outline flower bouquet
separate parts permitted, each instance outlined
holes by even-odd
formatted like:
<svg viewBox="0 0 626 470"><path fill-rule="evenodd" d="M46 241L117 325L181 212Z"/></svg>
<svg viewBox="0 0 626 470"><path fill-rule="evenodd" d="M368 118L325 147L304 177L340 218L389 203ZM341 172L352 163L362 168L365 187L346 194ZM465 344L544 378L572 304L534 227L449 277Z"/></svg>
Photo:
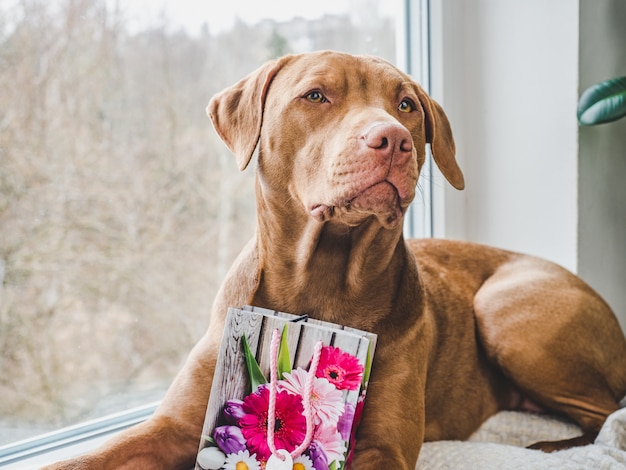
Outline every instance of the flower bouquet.
<svg viewBox="0 0 626 470"><path fill-rule="evenodd" d="M242 309L229 309L228 317L212 388L196 468L206 470L228 469L237 470L283 469L306 470L349 470L355 442L355 432L363 405L375 342L375 335L301 317L249 307Z"/></svg>

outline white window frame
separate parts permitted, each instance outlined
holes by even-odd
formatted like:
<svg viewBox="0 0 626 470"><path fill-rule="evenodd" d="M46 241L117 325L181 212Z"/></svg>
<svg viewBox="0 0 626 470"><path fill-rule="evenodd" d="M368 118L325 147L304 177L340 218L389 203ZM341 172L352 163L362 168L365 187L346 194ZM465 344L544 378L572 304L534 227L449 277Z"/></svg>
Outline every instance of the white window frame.
<svg viewBox="0 0 626 470"><path fill-rule="evenodd" d="M73 457L94 449L114 435L136 424L143 422L153 414L160 402L153 402L140 407L113 414L24 440L13 443L0 447L0 468L7 470L18 470L35 469L53 462Z"/></svg>
<svg viewBox="0 0 626 470"><path fill-rule="evenodd" d="M431 93L430 40L430 0L404 0L404 18L398 28L398 49L397 54L399 67L403 69L417 81L427 93ZM415 199L405 217L404 234L406 238L427 238L433 236L433 174L432 155L428 146L426 152L426 159L420 174Z"/></svg>

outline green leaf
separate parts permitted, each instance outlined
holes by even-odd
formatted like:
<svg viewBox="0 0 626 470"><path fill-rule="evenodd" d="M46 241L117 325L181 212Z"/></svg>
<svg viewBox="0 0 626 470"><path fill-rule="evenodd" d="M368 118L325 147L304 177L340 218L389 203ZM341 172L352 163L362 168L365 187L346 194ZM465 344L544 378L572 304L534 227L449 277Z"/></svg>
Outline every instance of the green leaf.
<svg viewBox="0 0 626 470"><path fill-rule="evenodd" d="M337 470L336 461L333 461L331 465L329 466L329 470Z"/></svg>
<svg viewBox="0 0 626 470"><path fill-rule="evenodd" d="M287 372L291 372L292 368L290 359L288 342L287 337L287 330L288 324L285 324L282 331L280 344L278 353L277 364L277 370L279 379L283 379L283 374Z"/></svg>
<svg viewBox="0 0 626 470"><path fill-rule="evenodd" d="M371 341L368 345L368 349L367 354L366 361L363 374L362 383L363 386L368 383L371 371L372 364L371 349L371 343L372 345Z"/></svg>
<svg viewBox="0 0 626 470"><path fill-rule="evenodd" d="M588 126L611 122L626 116L626 77L620 77L603 81L595 84L586 89L581 95L578 104L577 116L580 123Z"/></svg>
<svg viewBox="0 0 626 470"><path fill-rule="evenodd" d="M267 383L267 380L264 376L256 359L252 353L249 346L245 333L242 338L243 345L246 364L249 374L252 392L255 392L259 386L259 385Z"/></svg>

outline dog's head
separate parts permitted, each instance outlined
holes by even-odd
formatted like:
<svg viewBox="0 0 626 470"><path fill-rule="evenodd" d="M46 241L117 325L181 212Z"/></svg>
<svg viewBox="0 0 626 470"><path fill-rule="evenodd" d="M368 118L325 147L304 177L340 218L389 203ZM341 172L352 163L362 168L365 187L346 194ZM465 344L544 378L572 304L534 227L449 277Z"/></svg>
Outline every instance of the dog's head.
<svg viewBox="0 0 626 470"><path fill-rule="evenodd" d="M326 51L289 56L267 63L231 87L212 97L207 110L219 135L236 157L240 169L245 170L259 142L259 183L265 197L276 197L283 208L296 201L296 210L321 222L333 221L356 226L373 215L386 227L397 227L414 196L418 177L425 158L425 145L429 142L436 163L449 182L458 189L464 188L463 176L454 158L455 148L449 123L442 109L408 76L386 61L378 58Z"/></svg>

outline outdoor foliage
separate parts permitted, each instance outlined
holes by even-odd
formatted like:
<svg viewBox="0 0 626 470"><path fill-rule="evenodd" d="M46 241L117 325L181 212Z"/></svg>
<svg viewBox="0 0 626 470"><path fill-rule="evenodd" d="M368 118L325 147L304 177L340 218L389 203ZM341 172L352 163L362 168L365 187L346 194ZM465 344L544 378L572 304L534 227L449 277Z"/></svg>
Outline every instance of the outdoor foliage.
<svg viewBox="0 0 626 470"><path fill-rule="evenodd" d="M14 440L24 433L53 428L160 397L191 348L208 326L211 302L227 268L254 229L253 171L239 173L231 155L214 133L204 110L212 94L247 74L266 60L306 44L310 49L340 47L331 42L340 31L344 51L375 53L393 59L394 45L393 25L388 21L375 23L364 33L344 17L311 23L305 31L298 23L265 23L252 27L239 22L230 32L214 35L207 29L195 36L169 27L165 17L161 27L131 32L122 9L107 9L105 0L22 0L0 10L0 369L0 442Z"/></svg>

